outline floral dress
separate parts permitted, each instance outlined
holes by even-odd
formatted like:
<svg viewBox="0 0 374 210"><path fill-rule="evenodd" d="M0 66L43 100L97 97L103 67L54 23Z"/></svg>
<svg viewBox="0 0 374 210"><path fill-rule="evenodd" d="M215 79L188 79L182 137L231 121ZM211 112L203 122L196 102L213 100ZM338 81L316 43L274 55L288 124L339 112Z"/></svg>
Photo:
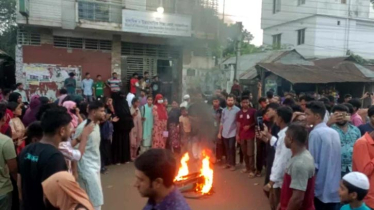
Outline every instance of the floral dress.
<svg viewBox="0 0 374 210"><path fill-rule="evenodd" d="M153 113L154 124L153 128L152 137L152 148L165 148L166 144L166 138L163 133L166 131L167 131L167 121L166 119L164 120L159 119L159 118L157 110L157 106L154 106L152 111Z"/></svg>

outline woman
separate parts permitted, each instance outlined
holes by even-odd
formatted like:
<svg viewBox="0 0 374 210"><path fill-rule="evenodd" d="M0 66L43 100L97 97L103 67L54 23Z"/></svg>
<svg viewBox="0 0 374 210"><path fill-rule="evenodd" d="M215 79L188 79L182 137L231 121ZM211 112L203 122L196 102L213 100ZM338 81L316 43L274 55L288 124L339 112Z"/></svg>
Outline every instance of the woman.
<svg viewBox="0 0 374 210"><path fill-rule="evenodd" d="M8 104L10 102L14 102L19 104L22 103L22 97L20 93L16 92L12 92L9 96ZM26 111L26 106L23 105L21 108L22 108L22 115L21 113L20 119L23 119L23 117Z"/></svg>
<svg viewBox="0 0 374 210"><path fill-rule="evenodd" d="M80 112L78 110L75 102L71 101L65 101L63 104L63 108L64 106L67 110L69 114L72 118L71 125L74 130L83 120L81 116L80 117Z"/></svg>
<svg viewBox="0 0 374 210"><path fill-rule="evenodd" d="M145 152L146 151L152 147L152 140L153 124L154 120L153 119L153 99L151 95L147 97L147 104L144 105L141 109L143 125L143 133L141 153Z"/></svg>
<svg viewBox="0 0 374 210"><path fill-rule="evenodd" d="M181 150L180 151L181 148L178 125L179 125L179 118L181 114L178 104L176 101L173 101L172 103L172 107L168 115L167 126L169 134L169 145L173 152L177 154L179 154Z"/></svg>
<svg viewBox="0 0 374 210"><path fill-rule="evenodd" d="M130 108L130 112L133 117L133 120L134 126L131 131L130 135L131 153L131 160L133 161L136 159L138 150L142 139L142 118L140 113L139 106L140 103L138 98L134 98L132 101L132 107Z"/></svg>
<svg viewBox="0 0 374 210"><path fill-rule="evenodd" d="M119 119L118 121L113 123L114 130L113 134L112 147L112 160L114 164L119 164L131 161L130 154L130 130L134 127L133 120L126 98L125 94L121 92L117 93L113 93L112 95L114 103L114 108L115 114Z"/></svg>
<svg viewBox="0 0 374 210"><path fill-rule="evenodd" d="M13 112L11 110L7 109L6 112L6 118L5 123L1 126L0 131L3 134L11 138L12 136L11 128L9 124L10 121L13 117Z"/></svg>
<svg viewBox="0 0 374 210"><path fill-rule="evenodd" d="M67 172L59 172L54 174L44 181L42 183L43 190L46 200L46 209L50 209L69 210L94 210L94 209L87 195L84 190L80 187L73 176Z"/></svg>
<svg viewBox="0 0 374 210"><path fill-rule="evenodd" d="M166 138L168 137L167 126L167 117L168 119L166 108L164 102L163 97L161 94L157 94L155 97L153 109L153 113L154 123L152 137L152 148L165 148L166 144Z"/></svg>
<svg viewBox="0 0 374 210"><path fill-rule="evenodd" d="M30 101L30 105L28 109L27 109L22 121L25 126L26 127L33 122L36 121L36 115L41 105L41 103L39 95L33 95Z"/></svg>
<svg viewBox="0 0 374 210"><path fill-rule="evenodd" d="M14 142L16 142L17 145L21 145L22 143L25 131L26 130L24 125L21 120L20 117L22 114L22 108L23 104L22 103L10 102L8 104L8 109L12 111L13 113L13 117L10 121L9 124L11 128L12 134L12 138Z"/></svg>

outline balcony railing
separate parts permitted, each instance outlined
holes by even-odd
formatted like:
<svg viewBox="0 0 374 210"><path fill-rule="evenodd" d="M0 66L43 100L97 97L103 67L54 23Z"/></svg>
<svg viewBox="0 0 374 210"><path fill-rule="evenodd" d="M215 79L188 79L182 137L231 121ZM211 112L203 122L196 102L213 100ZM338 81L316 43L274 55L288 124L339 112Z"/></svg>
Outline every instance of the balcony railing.
<svg viewBox="0 0 374 210"><path fill-rule="evenodd" d="M87 1L79 1L78 4L78 12L79 20L86 20L96 22L103 22L116 23L121 24L122 20L121 19L122 8L121 5L112 4L103 2Z"/></svg>

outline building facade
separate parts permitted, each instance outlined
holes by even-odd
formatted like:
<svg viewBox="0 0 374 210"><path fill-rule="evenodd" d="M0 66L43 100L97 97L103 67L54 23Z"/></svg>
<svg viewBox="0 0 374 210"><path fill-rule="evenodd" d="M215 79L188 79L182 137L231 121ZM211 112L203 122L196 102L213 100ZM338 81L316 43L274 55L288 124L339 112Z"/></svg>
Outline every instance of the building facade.
<svg viewBox="0 0 374 210"><path fill-rule="evenodd" d="M374 13L373 6L370 1L364 0L294 0L290 1L280 0L263 0L262 7L262 27L264 35L264 39L263 44L277 48L295 49L307 58L316 58L344 56L350 53L356 54L368 59L374 59L374 52L372 51L374 44L372 37L374 37Z"/></svg>
<svg viewBox="0 0 374 210"><path fill-rule="evenodd" d="M16 52L16 74L17 82L23 82L31 95L35 93L52 98L56 98L56 91L61 88L68 73L74 71L77 76L78 86L81 79L88 72L94 80L100 74L106 81L114 71L120 75L126 87L133 72L142 75L147 71L151 76L158 75L163 83L163 91L168 98L180 98L183 87L181 85L184 66L190 68L196 57L193 52L202 47L206 41L215 39L217 29L213 27L206 27L208 24L198 20L199 16L194 14L203 11L207 5L205 1L195 0L184 1L176 0L111 0L106 1L98 0L35 0L31 1L19 0L17 4L19 11L17 15L17 22L20 27ZM165 12L156 12L161 6ZM210 56L207 54L202 57Z"/></svg>

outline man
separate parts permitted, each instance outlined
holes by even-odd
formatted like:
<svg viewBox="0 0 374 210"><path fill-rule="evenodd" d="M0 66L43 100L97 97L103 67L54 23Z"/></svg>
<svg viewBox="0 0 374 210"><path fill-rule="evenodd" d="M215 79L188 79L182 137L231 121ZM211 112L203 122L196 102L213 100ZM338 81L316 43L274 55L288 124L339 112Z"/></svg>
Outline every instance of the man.
<svg viewBox="0 0 374 210"><path fill-rule="evenodd" d="M279 202L280 196L280 189L282 185L287 163L291 157L291 153L290 149L286 148L284 143L288 126L291 121L293 113L291 107L280 107L276 110L275 121L276 125L279 126L280 130L278 133L278 138L270 134L266 129L261 132L264 137L266 142L269 142L271 146L275 148L275 155L273 164L271 169L270 180L266 187L271 189L270 195L271 205L273 208L277 206Z"/></svg>
<svg viewBox="0 0 374 210"><path fill-rule="evenodd" d="M15 148L12 139L0 133L0 175L1 173L0 180L0 209L8 210L12 210L12 199L19 199L12 197L12 191L14 190L11 182L10 175L12 176L14 180L17 180L17 165ZM6 123L6 104L0 104L0 127Z"/></svg>
<svg viewBox="0 0 374 210"><path fill-rule="evenodd" d="M352 95L350 94L346 94L344 97L344 103L348 103L351 99L352 101Z"/></svg>
<svg viewBox="0 0 374 210"><path fill-rule="evenodd" d="M180 105L180 107L186 107L184 108L188 109L188 105L190 101L190 95L187 94L183 96L183 101Z"/></svg>
<svg viewBox="0 0 374 210"><path fill-rule="evenodd" d="M134 185L138 190L142 197L147 197L149 200L143 210L190 210L190 208L183 196L180 192L179 189L174 186L174 179L176 175L177 165L173 154L169 150L161 149L152 149L145 152L135 160L135 171L136 181Z"/></svg>
<svg viewBox="0 0 374 210"><path fill-rule="evenodd" d="M105 84L103 80L102 82L102 78L101 75L97 75L97 80L94 84L95 94L96 99L98 100L102 100L104 98L104 94Z"/></svg>
<svg viewBox="0 0 374 210"><path fill-rule="evenodd" d="M340 208L340 200L338 195L339 181L341 177L341 147L339 134L333 129L327 126L323 121L326 111L326 109L323 103L318 101L314 101L307 104L305 112L307 124L313 126L313 130L310 132L309 139L309 146L308 148L314 159L316 172L315 196L314 201L316 209L327 210Z"/></svg>
<svg viewBox="0 0 374 210"><path fill-rule="evenodd" d="M146 88L149 88L151 83L149 76L149 72L147 71L145 71L143 77L144 75L144 80L146 84Z"/></svg>
<svg viewBox="0 0 374 210"><path fill-rule="evenodd" d="M352 171L352 158L353 146L357 139L361 138L361 134L358 128L349 123L349 117L348 113L349 111L347 107L343 105L337 105L332 108L333 115L328 122L334 125L330 126L339 133L341 145L341 158L342 162L341 173L341 177L348 173Z"/></svg>
<svg viewBox="0 0 374 210"><path fill-rule="evenodd" d="M153 97L154 99L155 97L155 96L160 93L161 93L161 82L160 82L158 77L156 74L153 78L153 82L151 84L151 86L150 86Z"/></svg>
<svg viewBox="0 0 374 210"><path fill-rule="evenodd" d="M236 106L234 105L235 103L235 96L230 94L227 98L226 102L227 106L222 112L221 123L219 132L218 137L220 140L222 137L225 147L226 151L227 159L226 165L222 168L230 168L231 171L235 171L236 159L235 147L236 137L239 133L238 132L238 128L236 122L236 117L237 113L241 110Z"/></svg>
<svg viewBox="0 0 374 210"><path fill-rule="evenodd" d="M374 132L374 106L371 106L368 110L368 112L369 122L365 124L360 125L358 128L360 131L362 137L366 132L371 133L373 130Z"/></svg>
<svg viewBox="0 0 374 210"><path fill-rule="evenodd" d="M292 209L299 210L314 210L314 199L315 171L313 158L310 153L306 148L308 136L308 132L305 126L300 123L295 123L290 125L286 132L285 143L286 147L290 149L292 153L292 158L288 161L281 191L280 210L287 210Z"/></svg>
<svg viewBox="0 0 374 210"><path fill-rule="evenodd" d="M102 205L104 204L102 190L101 186L100 171L101 167L100 158L100 129L99 125L100 121L105 120L105 111L104 104L99 101L94 101L89 104L88 109L88 119L82 122L77 128L73 139L79 139L84 129L88 122L93 122L94 126L93 131L89 134L87 143L84 151L81 151L82 155L81 159L78 163L78 175L79 173L78 181L80 185L87 193L95 209L96 210L100 210Z"/></svg>
<svg viewBox="0 0 374 210"><path fill-rule="evenodd" d="M112 78L108 79L107 84L108 88L109 87L111 91L111 93L116 93L120 92L121 85L121 81L118 77L117 73L113 71Z"/></svg>
<svg viewBox="0 0 374 210"><path fill-rule="evenodd" d="M41 124L43 128L43 137L40 142L31 144L24 148L20 155L18 160L19 166L18 183L19 191L22 196L22 199L24 210L36 210L34 209L42 210L46 209L45 207L41 183L50 176L55 173L61 171L66 171L67 169L66 163L63 155L58 149L60 142L67 141L71 134L72 129L70 123L72 119L64 107L57 107L46 111L41 120ZM87 138L86 133L82 134L82 139Z"/></svg>
<svg viewBox="0 0 374 210"><path fill-rule="evenodd" d="M69 74L69 78L65 79L64 84L64 88L67 89L68 93L68 94L73 95L71 94L75 94L76 90L76 81L74 77L75 77L75 73L74 72L70 72Z"/></svg>
<svg viewBox="0 0 374 210"><path fill-rule="evenodd" d="M272 90L270 90L266 92L266 96L269 103L273 98L274 96L274 91Z"/></svg>
<svg viewBox="0 0 374 210"><path fill-rule="evenodd" d="M254 159L255 153L255 145L254 141L255 133L255 116L256 110L250 107L249 104L250 102L248 97L243 97L241 102L242 108L237 115L237 121L239 129L238 137L240 137L236 140L240 143L241 149L243 153L243 157L245 164L246 168L241 171L244 173L249 173L250 178L255 178L255 169L254 165L255 157Z"/></svg>
<svg viewBox="0 0 374 210"><path fill-rule="evenodd" d="M302 95L299 99L299 104L302 108L304 112L306 110L306 106L308 102L311 102L315 100L313 97L314 96L308 95Z"/></svg>
<svg viewBox="0 0 374 210"><path fill-rule="evenodd" d="M240 86L239 81L236 79L234 79L234 83L231 89L231 94L238 94L238 96L241 94L242 90Z"/></svg>
<svg viewBox="0 0 374 210"><path fill-rule="evenodd" d="M28 100L26 92L24 89L24 87L22 83L17 83L16 85L16 89L12 92L16 92L20 94L22 98L22 102L28 104Z"/></svg>
<svg viewBox="0 0 374 210"><path fill-rule="evenodd" d="M85 76L85 79L82 80L82 87L81 87L83 91L83 95L86 101L88 102L92 102L93 100L93 85L94 81L90 78L90 73L87 72Z"/></svg>
<svg viewBox="0 0 374 210"><path fill-rule="evenodd" d="M361 103L358 99L352 99L347 102L353 106L353 115L351 117L351 121L353 125L357 127L363 124L363 122L362 118L358 113L359 109L360 109L362 104Z"/></svg>
<svg viewBox="0 0 374 210"><path fill-rule="evenodd" d="M370 183L370 186L373 186L374 186L374 133L373 131L371 132L366 132L361 138L357 140L353 147L352 166L353 171L357 171L362 173L366 175L369 179ZM370 187L369 192L368 193L364 200L364 201L369 208L374 209L374 188Z"/></svg>
<svg viewBox="0 0 374 210"><path fill-rule="evenodd" d="M130 80L130 92L134 94L135 95L136 93L136 88L137 90L136 85L136 84L138 81L138 73L133 73L132 78Z"/></svg>
<svg viewBox="0 0 374 210"><path fill-rule="evenodd" d="M220 122L221 122L222 109L220 106L220 102L219 98L215 96L214 98L213 96L212 103L213 107L212 107L214 122L214 129L216 135L217 133L218 136ZM222 141L222 139L217 139L216 136L214 138L216 142L216 156L217 162L221 162L223 157L225 153L224 145Z"/></svg>

